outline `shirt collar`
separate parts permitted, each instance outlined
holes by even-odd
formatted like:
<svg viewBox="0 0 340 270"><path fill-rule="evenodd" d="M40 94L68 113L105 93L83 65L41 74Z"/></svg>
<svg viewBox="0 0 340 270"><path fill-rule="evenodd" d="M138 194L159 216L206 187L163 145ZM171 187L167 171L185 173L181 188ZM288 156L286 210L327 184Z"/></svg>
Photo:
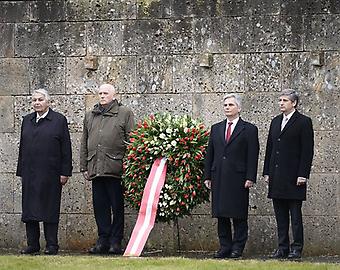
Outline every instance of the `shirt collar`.
<svg viewBox="0 0 340 270"><path fill-rule="evenodd" d="M41 119L45 118L49 112L49 107L47 110L43 115L39 116L39 115L40 114L36 113L36 122L37 122Z"/></svg>
<svg viewBox="0 0 340 270"><path fill-rule="evenodd" d="M292 116L296 110L294 108L293 111L287 115L284 115L283 113L283 119L285 119L286 117L287 121L292 117Z"/></svg>
<svg viewBox="0 0 340 270"><path fill-rule="evenodd" d="M237 122L239 121L240 117L235 118L234 120L230 121L227 119L227 126L229 122L233 122L233 126L236 126Z"/></svg>

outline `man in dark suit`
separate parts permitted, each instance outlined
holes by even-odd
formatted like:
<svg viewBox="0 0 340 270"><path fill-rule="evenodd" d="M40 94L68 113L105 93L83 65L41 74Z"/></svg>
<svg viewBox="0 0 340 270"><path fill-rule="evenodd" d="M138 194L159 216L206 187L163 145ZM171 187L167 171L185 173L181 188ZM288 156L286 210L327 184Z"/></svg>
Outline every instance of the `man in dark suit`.
<svg viewBox="0 0 340 270"><path fill-rule="evenodd" d="M274 118L271 123L267 141L265 159L263 173L265 181L269 184L268 197L272 199L277 224L278 236L278 248L271 257L276 259L285 258L293 259L300 258L304 243L303 234L302 211L301 212L302 201L306 200L306 182L309 177L313 158L313 150L314 144L312 122L310 118L299 113L296 109L299 100L296 92L290 88L282 92L279 99L279 106L282 113ZM289 214L291 217L293 241L290 246L289 237Z"/></svg>
<svg viewBox="0 0 340 270"><path fill-rule="evenodd" d="M43 89L38 89L33 92L32 97L32 104L35 112L29 114L24 117L22 122L18 163L16 175L22 178L22 221L26 224L27 247L20 252L23 254L35 254L40 252L40 233L39 222L43 222L44 232L46 243L46 248L44 252L47 255L56 255L59 249L58 240L58 225L59 221L62 186L66 184L69 178L72 174L72 156L70 136L66 117L50 108L50 97L47 91Z"/></svg>
<svg viewBox="0 0 340 270"><path fill-rule="evenodd" d="M224 98L224 111L227 119L212 126L205 162L205 185L212 190L212 216L218 218L218 234L220 245L219 251L215 254L214 258L236 258L241 257L248 237L248 222L249 188L252 187L256 180L259 149L258 134L257 127L252 124L241 119L239 115L241 110L241 98L236 94L227 94ZM234 231L233 237L232 235L230 218L232 219Z"/></svg>

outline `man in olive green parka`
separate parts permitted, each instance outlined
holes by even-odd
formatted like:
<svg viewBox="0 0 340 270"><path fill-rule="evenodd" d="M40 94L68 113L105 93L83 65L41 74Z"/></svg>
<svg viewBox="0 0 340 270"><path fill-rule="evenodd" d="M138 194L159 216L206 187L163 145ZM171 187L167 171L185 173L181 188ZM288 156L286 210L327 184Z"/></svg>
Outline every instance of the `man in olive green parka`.
<svg viewBox="0 0 340 270"><path fill-rule="evenodd" d="M92 187L93 205L96 222L98 229L98 239L96 245L88 251L92 254L122 254L121 242L123 237L124 223L124 207L123 190L121 182L121 177L123 169L123 159L129 139L129 134L134 125L134 117L132 111L118 102L117 97L117 93L113 85L109 84L104 84L99 87L98 95L99 99L99 103L94 106L93 110L86 113L84 121L80 155L80 169L85 179L92 181Z"/></svg>

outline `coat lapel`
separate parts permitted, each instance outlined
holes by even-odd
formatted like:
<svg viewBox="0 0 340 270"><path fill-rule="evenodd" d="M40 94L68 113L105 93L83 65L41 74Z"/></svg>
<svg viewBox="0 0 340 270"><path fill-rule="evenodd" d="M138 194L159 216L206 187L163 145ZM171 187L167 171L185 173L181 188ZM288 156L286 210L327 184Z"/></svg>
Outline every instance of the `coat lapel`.
<svg viewBox="0 0 340 270"><path fill-rule="evenodd" d="M298 117L298 113L299 115L298 111L295 111L287 123L283 129L280 134L281 135L295 122ZM281 129L281 124L283 116L281 118L280 127Z"/></svg>
<svg viewBox="0 0 340 270"><path fill-rule="evenodd" d="M221 140L222 140L224 144L226 144L225 137L225 133L226 125L227 121L225 120L223 121L222 121L220 126L219 129L219 136Z"/></svg>

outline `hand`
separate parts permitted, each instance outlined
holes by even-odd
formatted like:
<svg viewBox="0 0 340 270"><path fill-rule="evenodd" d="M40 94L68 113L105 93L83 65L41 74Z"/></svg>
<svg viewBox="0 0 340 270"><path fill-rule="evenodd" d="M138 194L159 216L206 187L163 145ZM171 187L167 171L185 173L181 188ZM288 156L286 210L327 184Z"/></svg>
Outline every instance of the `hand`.
<svg viewBox="0 0 340 270"><path fill-rule="evenodd" d="M84 180L90 180L88 173L88 171L85 171L82 173L84 178L86 179Z"/></svg>
<svg viewBox="0 0 340 270"><path fill-rule="evenodd" d="M246 188L250 188L253 187L253 181L249 180L246 180L244 187Z"/></svg>
<svg viewBox="0 0 340 270"><path fill-rule="evenodd" d="M300 186L305 185L307 179L303 177L298 177L297 180L297 186Z"/></svg>
<svg viewBox="0 0 340 270"><path fill-rule="evenodd" d="M67 176L60 176L60 181L61 185L65 185L67 182L69 177Z"/></svg>
<svg viewBox="0 0 340 270"><path fill-rule="evenodd" d="M204 181L205 186L209 189L211 189L211 180L208 179Z"/></svg>
<svg viewBox="0 0 340 270"><path fill-rule="evenodd" d="M268 185L269 181L269 175L264 175L263 178L263 179Z"/></svg>

